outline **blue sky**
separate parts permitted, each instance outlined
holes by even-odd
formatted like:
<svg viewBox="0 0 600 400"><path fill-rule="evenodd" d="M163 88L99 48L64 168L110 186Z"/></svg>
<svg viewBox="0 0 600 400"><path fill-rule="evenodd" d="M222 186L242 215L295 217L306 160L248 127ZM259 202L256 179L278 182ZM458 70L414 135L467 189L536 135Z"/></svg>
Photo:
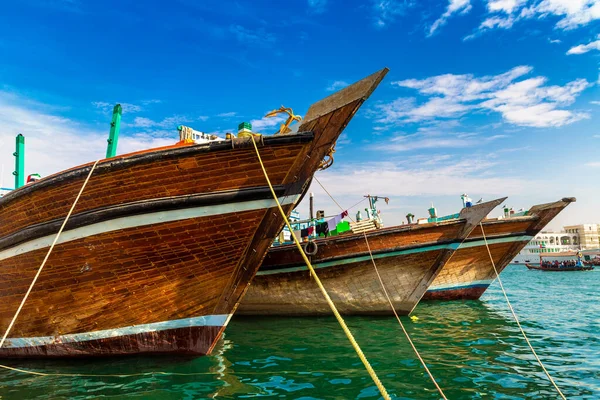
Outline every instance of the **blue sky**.
<svg viewBox="0 0 600 400"><path fill-rule="evenodd" d="M460 206L459 194L466 192L476 199L509 195L508 204L517 208L574 195L579 200L552 225L600 222L600 156L600 0L387 0L356 2L334 0L252 1L92 2L74 0L24 1L4 4L0 20L0 164L4 165L3 186L12 184L14 135L24 133L27 143L26 172L46 175L103 156L112 106L118 101L125 106L118 153L172 143L177 137L176 126L182 123L207 132L232 132L240 121L253 121L255 130L271 134L274 121L261 119L266 112L283 104L302 115L312 102L387 65L390 74L346 130L338 146L334 166L317 176L345 205L353 204L367 193L389 196L393 201L381 207L387 225L399 223L408 211L423 217L432 200L442 214L454 213ZM334 212L332 204L316 186L317 206Z"/></svg>

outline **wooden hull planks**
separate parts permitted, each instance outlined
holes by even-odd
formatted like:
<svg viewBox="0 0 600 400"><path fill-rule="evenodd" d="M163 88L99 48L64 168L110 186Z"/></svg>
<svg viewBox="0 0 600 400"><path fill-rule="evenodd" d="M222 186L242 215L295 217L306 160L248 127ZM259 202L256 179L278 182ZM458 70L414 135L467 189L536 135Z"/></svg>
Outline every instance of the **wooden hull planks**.
<svg viewBox="0 0 600 400"><path fill-rule="evenodd" d="M472 300L479 299L495 278L495 273L488 254L480 227L476 227L436 278L427 292L423 297L424 300ZM572 198L566 198L556 202L534 206L529 211L527 216L494 220L484 220L482 224L496 268L499 274L529 242L536 235L557 215L569 204L576 200Z"/></svg>
<svg viewBox="0 0 600 400"><path fill-rule="evenodd" d="M366 233L377 267L395 308L399 314L406 315L412 311L434 278L475 226L503 199L462 210L460 218L454 221L417 225L406 225L370 231ZM311 257L311 262L339 311L344 314L367 315L388 314L392 312L375 272L363 233L357 233L314 240L318 247L317 253ZM326 315L332 312L309 274L296 247L291 244L270 248L257 275L252 282L237 312L243 315Z"/></svg>

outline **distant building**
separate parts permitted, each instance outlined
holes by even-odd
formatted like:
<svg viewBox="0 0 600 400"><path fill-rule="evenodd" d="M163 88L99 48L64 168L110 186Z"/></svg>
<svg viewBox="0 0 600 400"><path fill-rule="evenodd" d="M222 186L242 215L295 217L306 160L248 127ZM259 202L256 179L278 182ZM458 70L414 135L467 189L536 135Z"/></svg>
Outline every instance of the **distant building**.
<svg viewBox="0 0 600 400"><path fill-rule="evenodd" d="M544 254L545 259L554 260L550 254L557 253L564 254L569 252L573 253L578 250L596 250L600 249L599 233L600 224L581 224L579 225L565 226L562 231L556 231L544 230L537 234L515 258L512 262L521 264L533 262L539 262L539 257L540 253Z"/></svg>
<svg viewBox="0 0 600 400"><path fill-rule="evenodd" d="M581 224L579 225L565 226L564 229L566 233L572 234L576 234L578 237L578 241L577 245L582 249L596 249L600 247L599 234L599 228L600 228L598 224Z"/></svg>

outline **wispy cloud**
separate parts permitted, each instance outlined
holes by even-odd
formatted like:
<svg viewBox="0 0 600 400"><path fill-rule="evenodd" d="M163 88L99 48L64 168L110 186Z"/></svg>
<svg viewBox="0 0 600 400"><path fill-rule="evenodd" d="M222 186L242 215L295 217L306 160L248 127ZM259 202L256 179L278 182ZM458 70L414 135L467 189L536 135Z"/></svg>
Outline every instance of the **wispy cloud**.
<svg viewBox="0 0 600 400"><path fill-rule="evenodd" d="M177 126L181 124L193 122L193 120L187 117L178 115L173 115L175 116L167 117L160 121L156 121L148 118L142 117L135 117L132 126L139 128L170 128L175 130Z"/></svg>
<svg viewBox="0 0 600 400"><path fill-rule="evenodd" d="M311 12L319 14L324 12L326 8L328 1L326 0L308 0L308 5Z"/></svg>
<svg viewBox="0 0 600 400"><path fill-rule="evenodd" d="M252 129L254 132L267 133L269 132L261 132L266 129L273 128L281 124L286 120L286 116L281 115L277 115L274 117L265 117L258 119L252 119L250 122L252 126Z"/></svg>
<svg viewBox="0 0 600 400"><path fill-rule="evenodd" d="M378 28L383 28L395 21L398 16L404 15L409 8L414 5L414 1L410 0L372 0L372 11L374 18L374 25Z"/></svg>
<svg viewBox="0 0 600 400"><path fill-rule="evenodd" d="M217 117L225 118L229 118L237 116L237 112L225 112L217 115Z"/></svg>
<svg viewBox="0 0 600 400"><path fill-rule="evenodd" d="M505 121L516 125L536 127L553 127L562 126L589 117L587 113L568 110L564 108L574 102L579 94L591 85L584 79L577 79L562 86L546 85L547 78L540 77L518 80L532 71L532 67L520 66L498 75L477 77L471 74L458 75L446 74L419 80L414 79L392 82L395 86L414 89L429 99L423 103L418 103L416 99L403 97L377 107L379 116L376 121L382 124L400 124L448 118L457 118L474 111L492 111L500 113Z"/></svg>
<svg viewBox="0 0 600 400"><path fill-rule="evenodd" d="M262 27L254 29L249 29L241 25L234 24L229 27L230 34L231 32L240 43L241 43L263 47L270 47L276 42L276 38L273 34L268 32Z"/></svg>
<svg viewBox="0 0 600 400"><path fill-rule="evenodd" d="M479 34L492 29L510 29L516 22L531 19L558 18L555 28L561 30L572 30L590 23L596 20L600 19L600 0L487 0L488 15L475 33L466 37L465 39L471 39L475 37Z"/></svg>
<svg viewBox="0 0 600 400"><path fill-rule="evenodd" d="M135 113L143 111L143 107L139 105L128 103L120 103L122 108L123 113ZM118 103L98 102L92 102L93 106L99 109L104 113L108 113L113 111L114 106Z"/></svg>
<svg viewBox="0 0 600 400"><path fill-rule="evenodd" d="M600 168L600 162L589 162L591 163L586 163L585 166L597 168Z"/></svg>
<svg viewBox="0 0 600 400"><path fill-rule="evenodd" d="M568 50L566 54L569 55L577 55L586 53L592 50L599 50L600 52L600 35L598 35L596 40L584 45L585 44L581 44L573 47Z"/></svg>
<svg viewBox="0 0 600 400"><path fill-rule="evenodd" d="M40 105L18 94L0 91L0 124L3 128L0 132L0 164L9 165L13 163L12 155L14 136L21 131L26 137L27 155L26 174L39 173L44 176L103 157L105 153L108 130L98 130L75 120L70 119L49 111L56 108L46 105ZM119 154L170 144L176 142L176 134L169 138L159 138L146 135L132 135L128 133L129 127L123 127L117 150ZM5 167L4 182L9 182L10 174Z"/></svg>
<svg viewBox="0 0 600 400"><path fill-rule="evenodd" d="M500 168L501 164L497 161L493 161L474 157L467 160L458 160L448 155L441 155L436 158L419 156L415 158L410 158L405 162L395 162L347 163L319 176L319 179L329 191L339 196L357 197L369 193L383 193L388 196L458 195L460 191L482 195L507 195L523 193L524 189L533 190L539 184L525 180L519 176L509 176ZM355 183L361 181L361 186Z"/></svg>
<svg viewBox="0 0 600 400"><path fill-rule="evenodd" d="M328 91L336 91L349 85L346 81L338 80L330 84L326 89Z"/></svg>
<svg viewBox="0 0 600 400"><path fill-rule="evenodd" d="M460 132L438 131L433 130L431 131L421 131L414 134L400 134L370 146L370 149L383 152L402 152L426 149L455 148L462 148L478 146L483 146L493 141L507 137L509 136L499 134L486 137L480 137L477 133L467 132Z"/></svg>
<svg viewBox="0 0 600 400"><path fill-rule="evenodd" d="M431 25L428 36L432 35L441 27L446 24L447 20L454 14L465 14L469 12L472 8L470 0L449 0L449 3L447 7L445 12Z"/></svg>

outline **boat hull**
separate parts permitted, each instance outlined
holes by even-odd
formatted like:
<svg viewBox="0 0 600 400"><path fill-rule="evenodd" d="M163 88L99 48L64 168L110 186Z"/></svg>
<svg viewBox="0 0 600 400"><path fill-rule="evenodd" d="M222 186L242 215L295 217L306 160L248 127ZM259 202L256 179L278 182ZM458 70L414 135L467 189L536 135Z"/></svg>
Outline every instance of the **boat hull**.
<svg viewBox="0 0 600 400"><path fill-rule="evenodd" d="M479 299L496 277L482 233L481 227L476 227L435 279L424 296L422 300L474 300ZM500 273L529 242L545 226L561 211L575 199L568 198L557 202L539 205L532 207L528 216L511 218L499 220L486 220L482 222L483 228L496 270Z"/></svg>
<svg viewBox="0 0 600 400"><path fill-rule="evenodd" d="M411 312L445 263L449 260L464 239L478 222L498 204L490 202L476 208L466 209L464 218L450 222L419 225L409 225L381 229L367 232L368 246L364 235L360 233L317 239L318 251L311 258L311 263L340 313L358 315L387 315L393 312L381 286L377 273L378 270L396 312L404 316ZM270 249L257 275L252 282L237 312L244 315L283 315L288 316L328 315L332 312L309 273L295 245L285 245ZM377 268L376 272L369 252L370 247Z"/></svg>
<svg viewBox="0 0 600 400"><path fill-rule="evenodd" d="M307 190L313 175L349 121L387 73L386 68L310 106L297 134L240 137L201 145L183 144L125 155L73 168L13 191L0 200L0 333L6 331L80 189L93 167L90 179L0 352L0 357L52 357L179 353L201 355L209 353L225 328L283 222L258 160L255 143L284 212L288 215Z"/></svg>

